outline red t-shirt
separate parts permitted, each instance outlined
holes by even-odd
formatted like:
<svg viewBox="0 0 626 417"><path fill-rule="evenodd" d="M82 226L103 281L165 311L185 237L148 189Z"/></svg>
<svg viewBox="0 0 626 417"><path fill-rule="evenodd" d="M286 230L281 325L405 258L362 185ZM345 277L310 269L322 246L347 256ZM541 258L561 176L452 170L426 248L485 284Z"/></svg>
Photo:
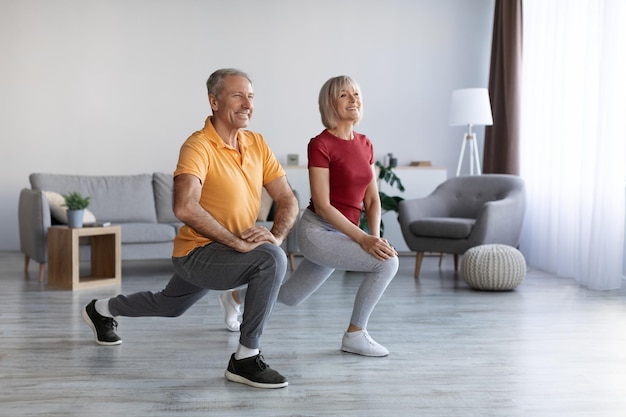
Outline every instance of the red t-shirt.
<svg viewBox="0 0 626 417"><path fill-rule="evenodd" d="M308 167L329 168L330 194L330 203L355 225L359 224L361 210L365 192L372 179L373 149L371 142L365 135L354 132L354 140L344 140L331 134L326 129L308 143ZM315 208L312 200L308 208L315 213Z"/></svg>

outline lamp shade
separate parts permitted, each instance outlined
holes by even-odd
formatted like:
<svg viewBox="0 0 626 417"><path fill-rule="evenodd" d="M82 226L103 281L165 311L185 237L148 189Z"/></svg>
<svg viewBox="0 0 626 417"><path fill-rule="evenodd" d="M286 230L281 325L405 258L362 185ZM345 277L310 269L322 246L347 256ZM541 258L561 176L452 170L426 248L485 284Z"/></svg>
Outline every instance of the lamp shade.
<svg viewBox="0 0 626 417"><path fill-rule="evenodd" d="M471 125L492 125L493 123L491 108L488 90L484 88L469 88L467 89L460 89L452 91L449 121L450 126Z"/></svg>

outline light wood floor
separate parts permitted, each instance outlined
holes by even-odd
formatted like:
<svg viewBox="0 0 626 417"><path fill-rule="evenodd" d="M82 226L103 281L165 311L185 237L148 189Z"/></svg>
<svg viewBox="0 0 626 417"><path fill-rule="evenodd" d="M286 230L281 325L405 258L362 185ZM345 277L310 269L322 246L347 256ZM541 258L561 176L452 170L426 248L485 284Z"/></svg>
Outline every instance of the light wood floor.
<svg viewBox="0 0 626 417"><path fill-rule="evenodd" d="M453 271L451 257L444 258L443 270L439 271L436 258L425 258L419 283L412 278L413 257L402 257L400 270L375 311L368 327L371 335L392 352L387 358L368 358L339 352L340 340L350 314L353 294L361 278L358 273L336 273L317 293L299 307L277 306L263 338L263 353L268 363L290 379L287 389L261 390L226 381L222 374L239 338L224 329L216 293L211 293L181 317L174 319L146 318L121 318L118 331L125 343L116 347L98 347L78 311L93 298L116 295L116 288L67 291L49 290L37 281L37 268L31 265L30 277L23 274L21 253L0 253L0 416L12 417L31 416L123 416L480 416L626 416L626 291L595 292L582 289L573 281L530 271L522 285L512 292L494 293L471 291ZM168 262L124 262L122 291L126 293L147 289L159 290L171 275Z"/></svg>

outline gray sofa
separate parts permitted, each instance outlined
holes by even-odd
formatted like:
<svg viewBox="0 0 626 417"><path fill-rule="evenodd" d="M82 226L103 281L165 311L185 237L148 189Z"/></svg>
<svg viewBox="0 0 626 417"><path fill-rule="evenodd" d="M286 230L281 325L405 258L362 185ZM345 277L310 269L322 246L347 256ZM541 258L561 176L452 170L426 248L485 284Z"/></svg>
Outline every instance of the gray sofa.
<svg viewBox="0 0 626 417"><path fill-rule="evenodd" d="M39 263L39 279L42 280L48 253L47 248L47 229L56 223L51 213L45 191L53 191L64 195L75 190L91 198L89 208L98 222L107 222L121 226L122 260L159 259L167 259L171 257L174 237L182 224L175 216L172 208L173 174L161 173L109 176L96 176L34 173L29 176L31 189L23 188L20 193L18 212L20 247L25 256L24 268L27 272L30 258ZM294 228L282 246L289 256L293 268L293 258L297 250ZM256 222L271 228L274 208L271 208L266 222ZM89 253L88 247L81 247L81 259L88 259Z"/></svg>

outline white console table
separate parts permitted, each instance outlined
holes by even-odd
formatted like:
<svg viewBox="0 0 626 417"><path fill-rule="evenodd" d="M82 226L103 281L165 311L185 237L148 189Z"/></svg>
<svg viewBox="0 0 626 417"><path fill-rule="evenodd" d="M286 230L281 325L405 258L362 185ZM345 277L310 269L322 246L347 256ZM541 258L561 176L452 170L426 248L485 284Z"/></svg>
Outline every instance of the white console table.
<svg viewBox="0 0 626 417"><path fill-rule="evenodd" d="M401 180L405 188L405 192L401 192L396 188L384 183L380 184L380 190L391 196L399 196L405 199L424 197L434 190L436 187L447 179L447 169L439 167L423 167L399 166L393 169L396 174ZM308 177L308 171L306 166L285 166L284 168L287 174L287 178L292 188L298 191L301 208L307 208L310 198L310 191ZM388 212L382 215L385 228L384 237L397 249L399 253L410 252L404 241L397 218L397 212Z"/></svg>

